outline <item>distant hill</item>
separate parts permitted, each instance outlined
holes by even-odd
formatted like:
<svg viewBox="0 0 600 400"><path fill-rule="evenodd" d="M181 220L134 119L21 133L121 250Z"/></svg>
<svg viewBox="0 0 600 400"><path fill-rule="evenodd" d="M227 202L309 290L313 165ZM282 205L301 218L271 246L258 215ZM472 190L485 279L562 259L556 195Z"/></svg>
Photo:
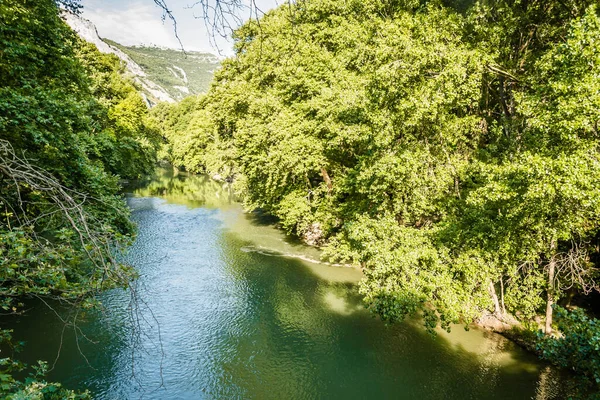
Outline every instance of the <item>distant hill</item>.
<svg viewBox="0 0 600 400"><path fill-rule="evenodd" d="M219 58L209 53L195 52L184 53L178 50L144 46L125 46L107 39L100 38L94 24L90 21L70 12L63 10L62 17L73 30L83 39L94 44L101 52L114 54L123 60L134 81L140 86L143 95L149 107L159 102L174 102L182 99L186 96L206 92L210 84L214 70L219 67Z"/></svg>
<svg viewBox="0 0 600 400"><path fill-rule="evenodd" d="M102 39L107 43L117 48L126 54L138 64L144 71L149 79L161 86L174 100L179 100L188 95L202 93L208 90L214 71L219 65L219 58L209 53L176 50L157 47L135 46L125 46L107 39Z"/></svg>

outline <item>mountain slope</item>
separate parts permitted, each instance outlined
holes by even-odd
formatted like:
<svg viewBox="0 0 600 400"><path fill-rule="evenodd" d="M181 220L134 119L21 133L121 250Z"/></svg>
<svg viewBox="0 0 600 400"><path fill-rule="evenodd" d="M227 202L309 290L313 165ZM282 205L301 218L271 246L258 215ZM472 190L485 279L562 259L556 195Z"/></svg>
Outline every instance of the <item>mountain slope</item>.
<svg viewBox="0 0 600 400"><path fill-rule="evenodd" d="M179 100L190 94L199 94L207 91L215 69L219 67L219 59L214 55L207 53L189 51L183 52L178 50L155 47L133 46L125 46L104 38L105 42L125 53L141 67L150 79L158 84L167 91L172 98Z"/></svg>
<svg viewBox="0 0 600 400"><path fill-rule="evenodd" d="M125 46L110 40L100 37L94 24L90 21L70 12L63 10L62 17L69 26L83 39L95 45L101 52L114 54L124 61L135 82L141 89L147 103L150 107L160 102L168 102L172 103L189 95L202 93L208 89L214 70L219 67L219 61L217 57L209 53L193 52L184 53L179 50L140 46Z"/></svg>

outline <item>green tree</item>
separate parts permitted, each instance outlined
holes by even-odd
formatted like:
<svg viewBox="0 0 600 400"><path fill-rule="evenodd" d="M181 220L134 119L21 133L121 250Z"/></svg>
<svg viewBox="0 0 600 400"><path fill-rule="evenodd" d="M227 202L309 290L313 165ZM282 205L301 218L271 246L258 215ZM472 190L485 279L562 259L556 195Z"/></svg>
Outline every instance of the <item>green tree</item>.
<svg viewBox="0 0 600 400"><path fill-rule="evenodd" d="M128 267L117 261L115 253L130 241L134 230L125 203L119 194L118 175L136 176L149 169L154 161L157 135L146 126L147 109L133 85L122 76L120 63L113 57L101 55L89 45L82 43L60 18L55 1L10 1L0 3L0 307L6 312L20 312L24 299L31 297L57 299L81 307L94 306L93 294L110 287L127 287L136 274ZM0 392L4 398L80 398L84 397L43 381L43 366L29 379L17 382L12 373L24 368L22 364L9 357L0 361ZM101 154L100 150L108 143L111 154ZM9 340L9 333L1 331L4 344ZM77 1L63 1L68 5L76 6Z"/></svg>
<svg viewBox="0 0 600 400"><path fill-rule="evenodd" d="M93 120L91 140L86 150L92 160L98 160L106 171L124 178L138 178L152 171L162 139L149 120L149 110L140 92L127 75L125 65L114 55L100 53L93 44L78 40L76 44L76 55L85 70L92 98L89 110Z"/></svg>
<svg viewBox="0 0 600 400"><path fill-rule="evenodd" d="M545 310L548 334L552 328L552 305L570 289L584 294L597 288L592 240L598 234L600 205L598 144L599 98L598 80L599 38L598 12L592 1L389 1L361 2L357 1L309 0L270 11L259 21L250 21L234 33L236 56L224 61L207 96L157 111L168 122L163 128L176 163L193 171L235 171L247 204L278 216L284 229L313 243L324 244L327 258L360 263L366 273L360 289L371 308L388 321L399 321L409 315L422 314L429 328L470 321L488 312L502 319L508 312L527 319Z"/></svg>

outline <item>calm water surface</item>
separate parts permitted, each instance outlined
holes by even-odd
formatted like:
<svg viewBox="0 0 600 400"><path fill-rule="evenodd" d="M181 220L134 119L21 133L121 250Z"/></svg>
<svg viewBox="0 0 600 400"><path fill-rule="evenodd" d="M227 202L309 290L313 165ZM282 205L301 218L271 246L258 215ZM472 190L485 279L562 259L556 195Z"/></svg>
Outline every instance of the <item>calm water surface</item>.
<svg viewBox="0 0 600 400"><path fill-rule="evenodd" d="M272 221L244 212L227 187L199 176L189 176L162 169L152 181L135 189L128 200L140 233L125 258L140 271L136 299L124 290L114 290L101 296L106 309L78 316L80 331L63 326L56 314L40 305L13 323L16 339L28 341L23 358L42 357L53 363L60 348L60 356L50 377L72 388L88 389L99 399L451 399L563 399L560 374L498 335L455 327L451 333L432 337L414 322L387 327L363 308L355 288L362 274L354 269L315 263L319 252L290 240L272 226Z"/></svg>

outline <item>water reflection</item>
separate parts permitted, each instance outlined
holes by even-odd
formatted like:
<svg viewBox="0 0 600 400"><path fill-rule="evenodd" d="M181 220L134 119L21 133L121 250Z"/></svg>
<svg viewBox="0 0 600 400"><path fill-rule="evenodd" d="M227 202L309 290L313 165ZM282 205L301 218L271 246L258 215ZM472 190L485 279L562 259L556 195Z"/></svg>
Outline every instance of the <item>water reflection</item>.
<svg viewBox="0 0 600 400"><path fill-rule="evenodd" d="M138 181L133 181L126 185L126 190L130 192L137 197L157 197L173 204L185 205L191 208L201 207L208 208L225 208L235 204L235 196L230 184L217 182L204 175L196 175L180 171L177 168L157 168L154 174L150 177L144 180Z"/></svg>
<svg viewBox="0 0 600 400"><path fill-rule="evenodd" d="M139 269L138 313L130 313L131 300L127 292L115 290L103 296L106 311L88 315L80 328L94 342L81 345L90 365L80 356L72 335L63 340L62 355L50 378L65 381L69 387L90 388L99 399L145 398L150 399L245 398L251 399L376 398L420 399L564 399L559 374L499 336L455 326L451 334L428 335L416 322L387 326L364 310L354 284L361 278L360 270L309 263L319 252L287 238L258 215L244 214L227 187L200 177L179 175L164 170L151 182L135 189L128 200L140 229L137 239L126 258ZM18 319L16 337L28 339L29 357L42 355L51 360L59 347L62 325L48 309L36 307L27 318Z"/></svg>

